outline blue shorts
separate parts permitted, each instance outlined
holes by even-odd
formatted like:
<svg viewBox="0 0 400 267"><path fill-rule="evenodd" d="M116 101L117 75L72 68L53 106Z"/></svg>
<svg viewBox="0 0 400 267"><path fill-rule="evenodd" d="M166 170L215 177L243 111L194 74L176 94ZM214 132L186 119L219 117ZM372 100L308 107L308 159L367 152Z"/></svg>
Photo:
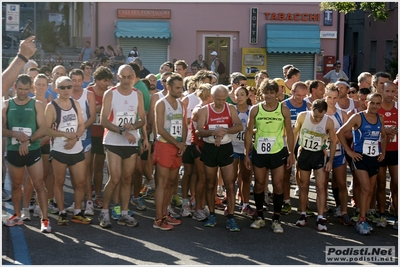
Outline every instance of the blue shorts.
<svg viewBox="0 0 400 267"><path fill-rule="evenodd" d="M84 139L86 140L82 140L83 152L84 153L85 153L91 150L92 145L91 143L91 139Z"/></svg>
<svg viewBox="0 0 400 267"><path fill-rule="evenodd" d="M334 158L333 165L333 169L334 169L341 166L346 163L346 159L344 154L343 154L339 156L335 156ZM328 156L327 161L329 161L329 157Z"/></svg>
<svg viewBox="0 0 400 267"><path fill-rule="evenodd" d="M234 152L234 156L233 157L234 159L238 159L243 161L244 159L244 153L238 153Z"/></svg>

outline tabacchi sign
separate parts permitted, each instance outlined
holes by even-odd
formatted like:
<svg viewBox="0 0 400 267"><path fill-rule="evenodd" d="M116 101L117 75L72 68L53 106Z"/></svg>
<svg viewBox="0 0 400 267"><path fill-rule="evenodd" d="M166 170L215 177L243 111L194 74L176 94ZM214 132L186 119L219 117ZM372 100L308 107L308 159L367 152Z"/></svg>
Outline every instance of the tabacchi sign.
<svg viewBox="0 0 400 267"><path fill-rule="evenodd" d="M277 13L265 12L265 19L268 20L288 21L319 21L320 19L320 14L302 13Z"/></svg>
<svg viewBox="0 0 400 267"><path fill-rule="evenodd" d="M117 16L118 18L137 19L170 19L171 17L171 10L163 9L117 9Z"/></svg>

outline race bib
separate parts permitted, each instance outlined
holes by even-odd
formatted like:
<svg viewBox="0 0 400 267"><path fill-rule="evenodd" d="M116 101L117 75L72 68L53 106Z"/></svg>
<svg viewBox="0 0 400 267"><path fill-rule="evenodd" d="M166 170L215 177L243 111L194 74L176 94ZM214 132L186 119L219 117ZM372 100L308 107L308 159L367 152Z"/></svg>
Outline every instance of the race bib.
<svg viewBox="0 0 400 267"><path fill-rule="evenodd" d="M257 153L260 154L270 154L271 150L272 150L272 146L273 146L276 140L276 138L266 137L262 137L258 139L257 148Z"/></svg>
<svg viewBox="0 0 400 267"><path fill-rule="evenodd" d="M241 131L237 133L232 135L233 136L233 140L231 141L238 143L244 143L244 141L245 131Z"/></svg>
<svg viewBox="0 0 400 267"><path fill-rule="evenodd" d="M363 149L362 153L368 156L374 157L372 156L377 156L379 153L378 141L366 140L364 140L363 145Z"/></svg>
<svg viewBox="0 0 400 267"><path fill-rule="evenodd" d="M95 125L101 125L100 122L100 113L96 113L96 119L94 123L92 124Z"/></svg>
<svg viewBox="0 0 400 267"><path fill-rule="evenodd" d="M180 137L182 137L182 120L171 120L170 135L175 138Z"/></svg>
<svg viewBox="0 0 400 267"><path fill-rule="evenodd" d="M76 120L71 120L73 121L68 121L70 122L60 124L59 129L59 131L66 132L76 132L78 127L78 121ZM65 141L68 139L62 136L62 140Z"/></svg>
<svg viewBox="0 0 400 267"><path fill-rule="evenodd" d="M209 130L215 130L221 127L227 129L228 127L228 125L226 124L222 124L218 125L214 124L209 124ZM225 134L221 141L222 142L227 142L229 141L228 134ZM209 135L208 140L211 142L215 142L216 136L210 136Z"/></svg>
<svg viewBox="0 0 400 267"><path fill-rule="evenodd" d="M335 147L335 157L338 156L342 155L341 154L340 145L338 142ZM327 139L327 143L326 141L327 147L327 154L329 157L330 153L330 139Z"/></svg>
<svg viewBox="0 0 400 267"><path fill-rule="evenodd" d="M117 112L116 115L117 123L118 127L122 127L126 124L131 123L129 124L134 124L136 115L137 114L133 111L125 111L123 112Z"/></svg>
<svg viewBox="0 0 400 267"><path fill-rule="evenodd" d="M320 151L322 148L322 138L306 133L303 136L303 138L302 147L310 151Z"/></svg>
<svg viewBox="0 0 400 267"><path fill-rule="evenodd" d="M13 126L12 131L22 132L28 136L29 137L31 137L32 133L32 129L30 128L18 127L14 127ZM20 140L19 142L14 136L11 140L11 143L12 145L21 144Z"/></svg>

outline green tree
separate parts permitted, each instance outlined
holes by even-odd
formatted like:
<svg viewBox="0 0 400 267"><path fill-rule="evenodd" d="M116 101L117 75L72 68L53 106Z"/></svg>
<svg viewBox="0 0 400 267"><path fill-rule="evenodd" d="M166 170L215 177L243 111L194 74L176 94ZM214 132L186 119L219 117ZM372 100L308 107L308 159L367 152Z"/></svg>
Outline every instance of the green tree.
<svg viewBox="0 0 400 267"><path fill-rule="evenodd" d="M372 16L375 21L378 20L385 21L389 16L388 10L386 7L386 2L363 2L359 3L353 2L320 2L320 10L333 10L346 13L353 12L359 9L367 12L371 12L368 17Z"/></svg>

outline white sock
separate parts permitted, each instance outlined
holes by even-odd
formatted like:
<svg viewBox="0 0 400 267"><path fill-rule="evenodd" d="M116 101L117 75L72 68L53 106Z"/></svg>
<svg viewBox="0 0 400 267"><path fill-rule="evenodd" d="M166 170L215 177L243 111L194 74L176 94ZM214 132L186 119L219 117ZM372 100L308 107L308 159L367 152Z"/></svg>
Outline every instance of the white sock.
<svg viewBox="0 0 400 267"><path fill-rule="evenodd" d="M82 211L79 209L74 209L74 215L76 215Z"/></svg>
<svg viewBox="0 0 400 267"><path fill-rule="evenodd" d="M128 210L121 210L121 216L128 215Z"/></svg>

